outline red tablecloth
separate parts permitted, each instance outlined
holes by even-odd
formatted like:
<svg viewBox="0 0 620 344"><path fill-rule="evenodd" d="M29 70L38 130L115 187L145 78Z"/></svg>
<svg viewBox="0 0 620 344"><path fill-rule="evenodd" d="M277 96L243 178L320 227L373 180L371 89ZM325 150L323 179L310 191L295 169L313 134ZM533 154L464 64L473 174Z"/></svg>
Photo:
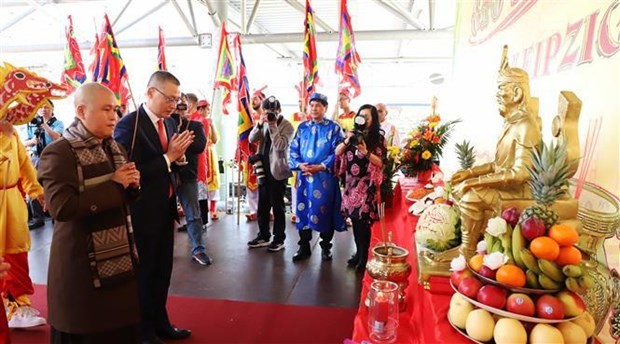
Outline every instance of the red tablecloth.
<svg viewBox="0 0 620 344"><path fill-rule="evenodd" d="M418 218L409 214L407 210L411 203L406 200L404 196L408 190L414 187L423 187L419 185L412 185L401 182L396 187L394 194L394 201L392 207L386 210L386 231L392 231L392 241L397 245L409 250L409 263L412 267L412 272L409 278L409 285L406 291L406 298L407 306L406 310L400 313L397 343L469 343L467 339L454 330L447 320L447 313L450 300L453 293L448 278L436 277L431 278L431 291L425 290L417 281L417 268L413 234ZM353 340L360 343L369 338L368 326L367 324L368 312L364 303L372 278L366 273L363 279L363 285L359 309L354 321ZM376 223L372 229L371 247L382 241L380 224Z"/></svg>

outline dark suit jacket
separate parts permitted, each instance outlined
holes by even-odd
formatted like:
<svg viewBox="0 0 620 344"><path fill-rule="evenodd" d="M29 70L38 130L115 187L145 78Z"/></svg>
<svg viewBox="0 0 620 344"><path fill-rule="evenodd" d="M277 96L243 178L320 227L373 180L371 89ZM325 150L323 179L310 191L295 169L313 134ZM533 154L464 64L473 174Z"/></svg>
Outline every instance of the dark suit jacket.
<svg viewBox="0 0 620 344"><path fill-rule="evenodd" d="M179 118L179 114L172 114L179 128L179 132L183 132L187 130L192 131L195 135L194 140L187 149L185 154L188 164L183 168L179 170L179 178L181 182L197 182L198 155L203 154L206 146L206 138L204 128L201 122L188 120L185 118Z"/></svg>
<svg viewBox="0 0 620 344"><path fill-rule="evenodd" d="M175 167L173 161L171 165L173 171L169 172L159 139L158 132L141 105L138 110L125 116L117 123L114 134L114 139L126 149L131 161L135 162L137 168L140 172L141 184L141 197L131 206L132 218L136 236L144 235L143 231L149 230L149 236L153 235L152 231L156 229L163 230L172 230L166 226L174 219L162 218L162 214L158 210L167 208L171 203L168 196L170 183L174 184L172 190L176 189ZM171 118L165 118L164 122L169 142L176 130L175 121ZM138 121L137 134L133 151L131 146L136 117Z"/></svg>

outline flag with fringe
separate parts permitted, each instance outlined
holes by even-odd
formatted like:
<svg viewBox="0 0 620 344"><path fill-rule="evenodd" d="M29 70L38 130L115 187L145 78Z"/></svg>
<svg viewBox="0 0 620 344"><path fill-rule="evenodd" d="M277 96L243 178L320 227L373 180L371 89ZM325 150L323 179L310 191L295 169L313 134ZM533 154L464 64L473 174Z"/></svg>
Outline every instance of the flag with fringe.
<svg viewBox="0 0 620 344"><path fill-rule="evenodd" d="M221 34L219 51L214 84L214 90L219 87L223 88L223 92L222 96L223 100L222 108L224 114L228 115L227 105L231 103L231 93L235 88L235 74L233 56L232 56L228 42L227 33L224 22L222 23L221 30Z"/></svg>
<svg viewBox="0 0 620 344"><path fill-rule="evenodd" d="M61 84L65 85L68 93L69 94L73 93L78 87L86 81L86 74L79 46L76 40L73 28L72 18L69 14L68 19L68 24L65 29L65 31L67 42L64 52L64 66L61 78Z"/></svg>
<svg viewBox="0 0 620 344"><path fill-rule="evenodd" d="M315 91L315 85L319 82L317 52L315 38L315 26L313 16L313 11L310 4L310 0L306 0L306 11L304 25L304 49L303 53L304 75L304 103L307 103L307 100L311 94Z"/></svg>
<svg viewBox="0 0 620 344"><path fill-rule="evenodd" d="M92 80L108 87L115 95L119 103L123 100L122 96L130 94L127 88L127 81L128 77L126 67L120 54L119 48L115 39L107 13L104 17L104 23L102 32L100 36L99 47L99 60L98 64L99 70L99 74Z"/></svg>
<svg viewBox="0 0 620 344"><path fill-rule="evenodd" d="M165 42L163 29L159 26L158 43L158 70L162 71L166 71L167 70L165 53Z"/></svg>
<svg viewBox="0 0 620 344"><path fill-rule="evenodd" d="M246 68L242 53L240 35L236 35L234 43L239 63L238 68L237 84L238 88L238 109L239 113L238 118L238 147L241 154L240 159L245 162L250 154L249 143L249 134L253 127L253 123L250 110L250 90L246 73Z"/></svg>
<svg viewBox="0 0 620 344"><path fill-rule="evenodd" d="M339 76L339 91L345 91L354 98L361 94L361 87L357 73L357 69L361 61L355 47L354 33L352 27L351 18L348 12L347 0L341 0L341 15L339 29L339 46L337 52L335 67L335 71Z"/></svg>
<svg viewBox="0 0 620 344"><path fill-rule="evenodd" d="M90 74L90 78L93 82L99 79L100 69L100 64L101 52L102 48L100 45L99 35L95 33L95 40L90 52L91 58L92 56L92 61L88 69Z"/></svg>

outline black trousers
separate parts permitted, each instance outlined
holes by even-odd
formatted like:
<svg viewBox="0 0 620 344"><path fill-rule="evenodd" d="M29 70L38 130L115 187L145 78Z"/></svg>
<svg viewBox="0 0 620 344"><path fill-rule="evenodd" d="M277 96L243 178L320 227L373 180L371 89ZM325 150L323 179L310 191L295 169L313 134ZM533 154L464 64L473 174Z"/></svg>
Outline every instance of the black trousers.
<svg viewBox="0 0 620 344"><path fill-rule="evenodd" d="M273 209L274 221L273 229L274 243L283 243L285 239L285 213L284 194L286 187L286 180L280 181L267 177L265 183L259 186L258 204L257 217L259 229L259 236L263 239L269 241L271 237L270 230L270 210Z"/></svg>
<svg viewBox="0 0 620 344"><path fill-rule="evenodd" d="M368 260L369 247L371 238L371 230L372 222L366 220L362 220L354 218L351 218L352 225L353 229L354 239L357 251L356 254L358 265L365 266Z"/></svg>
<svg viewBox="0 0 620 344"><path fill-rule="evenodd" d="M138 275L140 304L142 317L141 328L143 338L153 338L157 329L166 329L170 327L170 323L166 309L166 305L173 263L174 234L173 225L176 209L176 201L171 197L167 209L158 209L158 219L164 220L152 226L134 226L136 243L139 255Z"/></svg>
<svg viewBox="0 0 620 344"><path fill-rule="evenodd" d="M310 242L312 238L312 230L307 229L299 230L300 239L298 242L301 251L308 253L310 253ZM322 249L327 250L331 249L332 245L331 241L334 235L334 230L330 229L329 231L321 232L320 235L321 240L320 245Z"/></svg>

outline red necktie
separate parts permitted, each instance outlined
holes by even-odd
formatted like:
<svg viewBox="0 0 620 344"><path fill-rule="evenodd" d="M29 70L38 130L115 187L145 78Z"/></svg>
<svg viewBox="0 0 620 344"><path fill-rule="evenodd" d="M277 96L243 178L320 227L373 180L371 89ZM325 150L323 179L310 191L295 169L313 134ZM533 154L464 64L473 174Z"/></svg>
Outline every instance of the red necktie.
<svg viewBox="0 0 620 344"><path fill-rule="evenodd" d="M163 119L159 119L158 122L158 129L159 139L164 153L167 152L168 145L168 141L166 131L164 126Z"/></svg>
<svg viewBox="0 0 620 344"><path fill-rule="evenodd" d="M167 151L168 145L168 141L166 131L164 126L163 119L159 119L157 123L158 123L158 134L161 145L164 152L165 154ZM170 182L168 198L172 197L173 193L173 189L172 184Z"/></svg>

